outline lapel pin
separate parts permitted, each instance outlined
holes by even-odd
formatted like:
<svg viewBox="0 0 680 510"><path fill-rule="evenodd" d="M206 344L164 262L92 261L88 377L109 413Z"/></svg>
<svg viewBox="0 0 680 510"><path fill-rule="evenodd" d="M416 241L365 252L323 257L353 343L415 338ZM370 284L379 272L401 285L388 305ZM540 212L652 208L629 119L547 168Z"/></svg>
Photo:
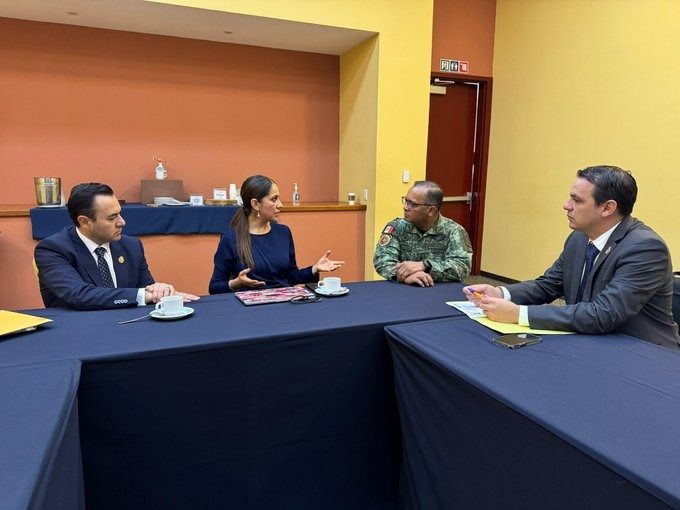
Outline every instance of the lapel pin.
<svg viewBox="0 0 680 510"><path fill-rule="evenodd" d="M607 247L606 252L605 250L605 255L608 255L611 251L611 246Z"/></svg>
<svg viewBox="0 0 680 510"><path fill-rule="evenodd" d="M122 264L126 261L125 260L124 256L120 256L118 259L118 261L121 265Z"/></svg>

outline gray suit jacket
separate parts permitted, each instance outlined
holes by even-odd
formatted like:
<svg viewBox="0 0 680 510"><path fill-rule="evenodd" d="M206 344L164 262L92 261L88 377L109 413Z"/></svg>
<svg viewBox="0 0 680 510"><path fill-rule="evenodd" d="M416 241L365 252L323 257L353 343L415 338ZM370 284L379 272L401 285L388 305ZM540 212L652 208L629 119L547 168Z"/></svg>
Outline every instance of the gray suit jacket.
<svg viewBox="0 0 680 510"><path fill-rule="evenodd" d="M564 249L557 261L539 279L507 286L513 302L528 306L529 324L535 328L568 330L591 334L619 332L674 349L680 348L677 324L672 319L672 265L666 244L655 232L640 221L630 216L624 218L609 238L606 248L599 255L587 280L582 302L576 302L588 240L587 235L573 231L565 242ZM567 306L556 306L545 304L563 296Z"/></svg>

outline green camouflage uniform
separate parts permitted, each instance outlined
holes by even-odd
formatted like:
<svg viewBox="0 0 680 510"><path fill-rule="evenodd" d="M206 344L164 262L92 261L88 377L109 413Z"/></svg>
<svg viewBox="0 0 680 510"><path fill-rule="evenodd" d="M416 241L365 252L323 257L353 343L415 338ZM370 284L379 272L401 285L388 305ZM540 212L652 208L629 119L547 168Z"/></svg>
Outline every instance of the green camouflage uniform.
<svg viewBox="0 0 680 510"><path fill-rule="evenodd" d="M397 218L386 225L378 242L373 260L375 270L386 279L396 279L395 264L404 261L428 261L431 268L429 272L434 281L444 282L449 281L462 281L469 276L471 270L472 248L466 231L458 224L440 214L438 221L426 232L422 233L412 224L401 218Z"/></svg>

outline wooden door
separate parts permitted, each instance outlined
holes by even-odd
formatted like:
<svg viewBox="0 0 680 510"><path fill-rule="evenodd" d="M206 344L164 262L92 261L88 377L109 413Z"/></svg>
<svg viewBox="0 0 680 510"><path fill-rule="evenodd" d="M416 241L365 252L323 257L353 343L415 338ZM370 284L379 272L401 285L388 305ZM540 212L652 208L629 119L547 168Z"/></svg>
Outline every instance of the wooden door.
<svg viewBox="0 0 680 510"><path fill-rule="evenodd" d="M485 135L484 124L485 116L483 111L485 87L485 83L464 80L435 78L430 96L430 112L429 121L426 178L436 182L442 187L445 196L442 214L463 226L469 235L476 255L473 260L473 271L477 272L479 264L478 252L481 246L480 198L483 194L480 189L483 184L481 163L484 144L481 138Z"/></svg>

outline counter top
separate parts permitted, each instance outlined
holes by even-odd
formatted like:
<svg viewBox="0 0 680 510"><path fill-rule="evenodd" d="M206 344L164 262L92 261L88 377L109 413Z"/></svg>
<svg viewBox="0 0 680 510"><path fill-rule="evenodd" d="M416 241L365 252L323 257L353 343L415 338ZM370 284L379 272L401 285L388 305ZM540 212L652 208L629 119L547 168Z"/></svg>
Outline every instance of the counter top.
<svg viewBox="0 0 680 510"><path fill-rule="evenodd" d="M283 203L283 208L280 210L287 213L292 212L303 212L326 211L366 211L366 205L359 204L355 205L350 205L346 202L302 202L299 206L295 206L291 203Z"/></svg>
<svg viewBox="0 0 680 510"><path fill-rule="evenodd" d="M282 212L308 212L327 211L331 212L336 211L366 211L366 205L350 205L346 202L304 202L299 206L293 206L292 203L283 203ZM8 205L0 205L0 217L28 217L30 209L37 207L31 204L10 204Z"/></svg>
<svg viewBox="0 0 680 510"><path fill-rule="evenodd" d="M22 204L20 205L11 205L0 205L0 217L28 217L30 208L35 206Z"/></svg>

